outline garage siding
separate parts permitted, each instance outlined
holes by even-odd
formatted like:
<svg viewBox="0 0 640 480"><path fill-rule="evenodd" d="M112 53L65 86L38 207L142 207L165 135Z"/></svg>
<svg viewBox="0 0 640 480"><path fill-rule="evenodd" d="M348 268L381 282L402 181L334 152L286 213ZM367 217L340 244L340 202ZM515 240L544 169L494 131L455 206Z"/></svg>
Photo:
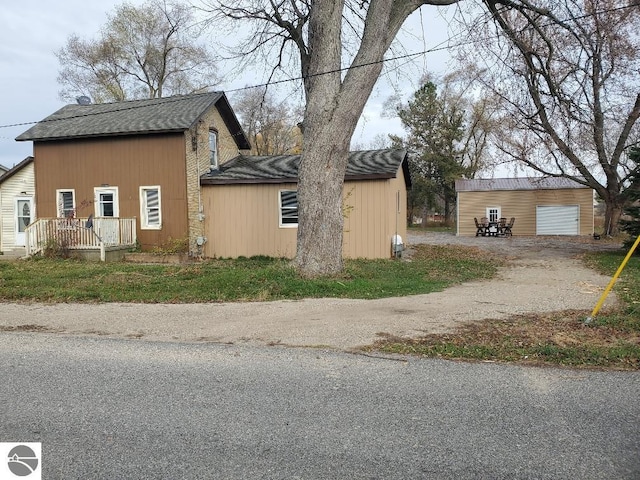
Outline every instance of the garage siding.
<svg viewBox="0 0 640 480"><path fill-rule="evenodd" d="M458 191L458 220L457 231L460 236L474 236L476 231L474 217L480 218L486 216L486 206L500 206L502 216L508 218L515 217L515 223L513 229L513 235L537 235L537 206L579 206L579 219L578 235L591 235L593 231L593 191L588 188L567 188L569 189L529 190ZM567 234L565 233L547 233L551 234Z"/></svg>

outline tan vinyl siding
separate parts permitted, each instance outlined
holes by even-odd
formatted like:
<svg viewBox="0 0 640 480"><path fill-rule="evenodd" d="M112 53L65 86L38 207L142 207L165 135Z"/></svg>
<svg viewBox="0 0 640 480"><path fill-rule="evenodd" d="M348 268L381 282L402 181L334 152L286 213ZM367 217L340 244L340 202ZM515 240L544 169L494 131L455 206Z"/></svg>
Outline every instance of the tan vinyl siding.
<svg viewBox="0 0 640 480"><path fill-rule="evenodd" d="M479 191L474 192L466 191L458 192L458 235L465 236L475 236L476 228L474 222L474 217L480 218L486 216L486 208L492 206L501 207L501 215L509 219L515 217L515 223L513 229L513 235L536 235L536 207L543 205L579 205L580 217L579 235L591 235L593 231L593 196L592 189L529 190Z"/></svg>
<svg viewBox="0 0 640 480"><path fill-rule="evenodd" d="M35 197L34 168L33 161L23 167L12 176L0 184L0 251L9 252L16 249L16 232L15 215L16 197L20 196ZM34 219L37 211L31 213ZM35 200L34 203L33 201L35 211Z"/></svg>
<svg viewBox="0 0 640 480"><path fill-rule="evenodd" d="M397 232L406 243L406 189L401 171L396 179L349 182L345 182L344 193L344 203L347 207L345 218L345 222L343 242L343 253L346 258L389 258L391 254L391 245L392 237L396 232L396 219L397 221ZM400 210L397 209L397 195L399 191Z"/></svg>
<svg viewBox="0 0 640 480"><path fill-rule="evenodd" d="M214 185L203 187L203 199L205 214L205 229L207 236L204 252L206 257L230 257L264 255L278 257L294 258L296 250L297 228L279 227L279 191L284 190L297 190L297 183L282 184ZM389 258L391 254L391 239L396 230L396 217L398 221L398 234L406 239L406 190L401 169L397 179L344 182L345 222L343 255L348 258ZM396 194L400 191L400 213L396 207Z"/></svg>
<svg viewBox="0 0 640 480"><path fill-rule="evenodd" d="M172 239L180 239L188 237L184 134L173 134L134 136L34 143L37 212L39 218L56 217L56 189L74 189L78 216L86 217L94 212L93 202L94 188L106 185L118 187L120 218L140 218L140 186L160 186L162 194L162 228L158 230L141 230L137 221L138 238L144 249L165 243Z"/></svg>
<svg viewBox="0 0 640 480"><path fill-rule="evenodd" d="M207 242L205 246L205 257L231 257L263 255L292 258L295 254L297 228L279 228L279 190L297 190L297 184L279 184L277 185L230 185L208 186L202 189L205 213L205 230L207 234Z"/></svg>

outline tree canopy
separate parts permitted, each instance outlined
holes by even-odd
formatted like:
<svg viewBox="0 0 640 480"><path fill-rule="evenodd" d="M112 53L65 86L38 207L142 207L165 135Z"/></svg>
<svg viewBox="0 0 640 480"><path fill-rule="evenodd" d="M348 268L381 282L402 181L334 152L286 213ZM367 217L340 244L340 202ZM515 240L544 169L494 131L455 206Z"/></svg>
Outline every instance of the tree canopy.
<svg viewBox="0 0 640 480"><path fill-rule="evenodd" d="M302 120L302 113L285 99L278 102L265 87L256 87L241 90L235 97L234 110L239 116L243 128L249 139L252 146L252 153L258 155L297 154L301 153L302 134L297 124Z"/></svg>
<svg viewBox="0 0 640 480"><path fill-rule="evenodd" d="M449 221L455 205L455 180L459 178L473 178L485 165L485 156L486 138L490 131L490 117L485 99L475 100L465 95L463 91L454 86L455 74L446 78L439 93L438 87L434 81L428 80L413 96L406 106L400 105L395 108L407 132L406 138L394 138L396 145L401 144L409 150L410 165L414 186L409 196L409 209L420 208L436 209L444 215L445 221Z"/></svg>
<svg viewBox="0 0 640 480"><path fill-rule="evenodd" d="M189 93L212 86L217 83L214 57L207 48L200 43L200 31L195 25L192 7L179 2L169 3L158 0L151 0L138 7L124 2L111 14L96 39L83 40L76 35L70 36L65 46L56 53L60 64L58 81L62 88L59 93L62 99L69 100L82 95L88 96L96 103L144 98L150 98Z"/></svg>

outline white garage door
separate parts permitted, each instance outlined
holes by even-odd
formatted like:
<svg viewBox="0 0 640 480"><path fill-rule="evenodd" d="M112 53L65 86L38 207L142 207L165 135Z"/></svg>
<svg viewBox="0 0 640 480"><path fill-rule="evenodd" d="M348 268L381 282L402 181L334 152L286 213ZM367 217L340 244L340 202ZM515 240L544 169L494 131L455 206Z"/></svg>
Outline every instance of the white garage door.
<svg viewBox="0 0 640 480"><path fill-rule="evenodd" d="M544 206L537 206L536 211L536 235L579 235L579 205L564 205L558 206L546 205Z"/></svg>

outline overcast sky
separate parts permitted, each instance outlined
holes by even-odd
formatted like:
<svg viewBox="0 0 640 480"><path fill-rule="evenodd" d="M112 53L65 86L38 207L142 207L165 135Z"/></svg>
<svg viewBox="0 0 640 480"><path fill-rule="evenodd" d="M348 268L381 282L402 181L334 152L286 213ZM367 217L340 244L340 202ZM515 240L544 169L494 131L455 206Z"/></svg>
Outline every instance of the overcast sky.
<svg viewBox="0 0 640 480"><path fill-rule="evenodd" d="M54 53L64 46L69 35L74 34L86 39L96 37L100 28L106 21L106 15L123 2L114 0L104 0L97 2L82 0L65 0L58 2L47 0L21 0L17 1L4 1L0 13L0 150L0 165L10 168L32 153L32 142L16 142L14 138L34 124L65 105L58 97L59 86L56 79L60 67ZM401 67L409 75L405 78L391 77L391 82L383 78L375 88L353 138L355 144L368 147L378 134L403 134L399 120L380 117L383 103L393 92L392 83L408 97L418 86L421 74L426 69L437 72L445 71L449 55L445 50L416 57L412 64ZM406 51L410 53L428 50L442 45L447 39L446 23L435 7L423 7L421 12L414 14L405 25L403 45ZM216 86L216 90L229 91L255 83L261 83L259 78L253 77L241 78ZM142 4L143 0L129 0L134 5ZM229 93L229 97L233 104L233 94Z"/></svg>

